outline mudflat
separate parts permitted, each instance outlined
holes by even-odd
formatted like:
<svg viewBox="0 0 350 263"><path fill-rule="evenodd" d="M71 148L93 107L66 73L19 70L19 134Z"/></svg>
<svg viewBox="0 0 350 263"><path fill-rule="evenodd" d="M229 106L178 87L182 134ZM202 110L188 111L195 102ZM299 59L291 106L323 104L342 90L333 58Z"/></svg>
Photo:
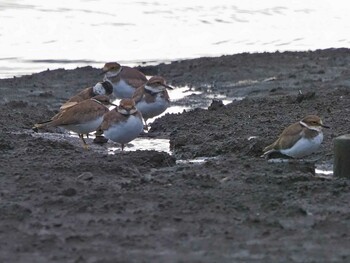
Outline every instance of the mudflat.
<svg viewBox="0 0 350 263"><path fill-rule="evenodd" d="M318 165L331 168L333 160L333 138L349 133L350 77L350 49L329 49L306 52L296 52L244 54L187 60L138 68L148 75L161 75L175 88L186 87L189 95L171 103L190 109L176 114L167 114L152 123L148 138L168 138L172 154L150 150L127 151L115 150L112 155L108 148L118 144L94 145L91 138L87 139L91 149L84 150L79 139L70 136L58 128L36 133L31 129L34 123L48 119L55 114L63 102L78 91L101 80L100 69L85 67L72 70L50 70L27 76L0 80L0 121L1 125L0 150L0 262L350 262L350 180L314 173ZM318 114L331 129L323 131L325 138L320 150L303 161L273 162L260 157L263 148L274 141L286 126L301 119L308 114ZM206 161L196 162L200 157Z"/></svg>

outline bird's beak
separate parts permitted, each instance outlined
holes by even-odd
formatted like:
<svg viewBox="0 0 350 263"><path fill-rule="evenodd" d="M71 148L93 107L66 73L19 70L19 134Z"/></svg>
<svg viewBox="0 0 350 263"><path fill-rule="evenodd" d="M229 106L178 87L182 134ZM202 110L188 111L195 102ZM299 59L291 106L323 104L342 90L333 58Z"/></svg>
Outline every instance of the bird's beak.
<svg viewBox="0 0 350 263"><path fill-rule="evenodd" d="M321 127L325 128L329 128L331 127L321 124Z"/></svg>
<svg viewBox="0 0 350 263"><path fill-rule="evenodd" d="M168 85L164 85L164 86L166 89L173 90L174 88Z"/></svg>

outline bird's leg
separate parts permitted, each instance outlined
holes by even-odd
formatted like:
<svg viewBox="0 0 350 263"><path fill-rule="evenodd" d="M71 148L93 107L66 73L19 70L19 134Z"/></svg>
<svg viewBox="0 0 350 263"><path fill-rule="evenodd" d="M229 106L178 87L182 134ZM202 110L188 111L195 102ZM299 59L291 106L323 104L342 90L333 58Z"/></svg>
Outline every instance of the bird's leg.
<svg viewBox="0 0 350 263"><path fill-rule="evenodd" d="M85 135L81 134L78 134L80 139L82 140L84 149L87 150L88 148L88 146L83 136Z"/></svg>
<svg viewBox="0 0 350 263"><path fill-rule="evenodd" d="M143 129L147 131L148 131L148 129L147 120L145 119L143 119L144 123Z"/></svg>
<svg viewBox="0 0 350 263"><path fill-rule="evenodd" d="M97 144L102 144L107 143L108 139L103 136L103 131L99 129L95 132L95 139L92 141Z"/></svg>
<svg viewBox="0 0 350 263"><path fill-rule="evenodd" d="M125 145L123 144L121 144L122 153L124 150Z"/></svg>
<svg viewBox="0 0 350 263"><path fill-rule="evenodd" d="M103 135L103 131L101 129L97 129L95 133L95 136L102 136Z"/></svg>

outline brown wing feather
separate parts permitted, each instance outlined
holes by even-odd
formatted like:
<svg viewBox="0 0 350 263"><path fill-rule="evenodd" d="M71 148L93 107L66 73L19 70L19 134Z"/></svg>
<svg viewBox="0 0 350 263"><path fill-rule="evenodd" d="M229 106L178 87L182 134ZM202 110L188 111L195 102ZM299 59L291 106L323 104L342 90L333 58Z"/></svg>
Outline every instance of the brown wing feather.
<svg viewBox="0 0 350 263"><path fill-rule="evenodd" d="M133 78L134 79L125 79L125 82L131 86L135 87L139 87L143 85L144 85L145 81L141 79L137 79Z"/></svg>
<svg viewBox="0 0 350 263"><path fill-rule="evenodd" d="M297 122L293 124L284 129L283 131L277 140L273 143L265 148L264 148L263 152L267 152L273 150L278 150L290 148L292 146L296 143L296 141L300 139L304 131L302 126L301 126L299 122Z"/></svg>
<svg viewBox="0 0 350 263"><path fill-rule="evenodd" d="M77 104L78 103L74 103L74 105L70 105L70 106L63 109L59 109L61 110L50 119L50 120L38 123L37 122L34 126L38 128L47 127L51 127L52 125L53 127L52 122L55 120L59 119L64 112L69 108Z"/></svg>
<svg viewBox="0 0 350 263"><path fill-rule="evenodd" d="M74 97L78 97L82 99L83 100L89 99L94 96L93 91L93 87L89 87L87 88L86 88L81 91L73 97L68 100L69 101L74 101Z"/></svg>
<svg viewBox="0 0 350 263"><path fill-rule="evenodd" d="M133 98L135 102L136 103L137 103L142 100L142 99L144 95L144 85L141 86L135 90L134 95L133 93Z"/></svg>
<svg viewBox="0 0 350 263"><path fill-rule="evenodd" d="M65 110L79 103L81 101L76 100L78 101L69 101L65 102L62 106L61 104L60 110Z"/></svg>
<svg viewBox="0 0 350 263"><path fill-rule="evenodd" d="M68 108L75 105L75 104L80 102L84 100L86 100L92 98L94 94L93 93L93 88L91 87L89 87L84 89L69 99L59 108L62 110Z"/></svg>
<svg viewBox="0 0 350 263"><path fill-rule="evenodd" d="M147 78L146 77L143 73L138 70L127 66L123 66L123 68L120 74L122 78L126 76L126 75L130 77L131 78L139 79L145 81L143 82L147 82Z"/></svg>
<svg viewBox="0 0 350 263"><path fill-rule="evenodd" d="M55 119L51 122L50 126L59 126L77 124L86 122L94 119L104 114L109 111L107 107L92 100L85 100L57 114L61 114Z"/></svg>
<svg viewBox="0 0 350 263"><path fill-rule="evenodd" d="M127 83L128 84L134 87L139 87L143 85L147 82L147 79L145 75L141 72L133 68L127 67L128 66L123 66L123 68L120 74L120 77L124 79Z"/></svg>

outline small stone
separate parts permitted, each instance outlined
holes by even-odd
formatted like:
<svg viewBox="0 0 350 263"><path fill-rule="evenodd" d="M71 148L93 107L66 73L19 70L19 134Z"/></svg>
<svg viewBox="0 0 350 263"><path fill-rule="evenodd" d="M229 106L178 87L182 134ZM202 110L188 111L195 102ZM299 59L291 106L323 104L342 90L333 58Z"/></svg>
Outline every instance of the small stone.
<svg viewBox="0 0 350 263"><path fill-rule="evenodd" d="M93 179L93 174L90 172L84 172L78 176L77 179L82 180L89 181Z"/></svg>
<svg viewBox="0 0 350 263"><path fill-rule="evenodd" d="M224 107L224 105L222 101L222 100L213 99L211 104L208 108L208 110L216 110L220 108Z"/></svg>
<svg viewBox="0 0 350 263"><path fill-rule="evenodd" d="M148 182L152 180L152 175L151 174L147 174L143 176L144 181Z"/></svg>
<svg viewBox="0 0 350 263"><path fill-rule="evenodd" d="M93 141L95 144L104 144L108 142L108 139L101 135L98 135L98 137L97 135Z"/></svg>
<svg viewBox="0 0 350 263"><path fill-rule="evenodd" d="M62 195L70 197L76 195L77 193L76 189L72 188L68 188L62 191Z"/></svg>

